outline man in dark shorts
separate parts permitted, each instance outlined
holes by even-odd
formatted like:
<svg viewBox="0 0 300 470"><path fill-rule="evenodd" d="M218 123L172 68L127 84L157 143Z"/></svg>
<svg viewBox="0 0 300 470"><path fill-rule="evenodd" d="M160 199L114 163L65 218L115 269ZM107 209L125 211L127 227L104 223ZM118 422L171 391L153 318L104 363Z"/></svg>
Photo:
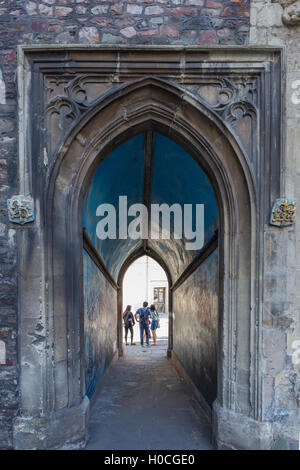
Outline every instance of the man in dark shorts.
<svg viewBox="0 0 300 470"><path fill-rule="evenodd" d="M143 302L143 307L139 308L136 312L135 317L136 321L139 322L140 326L140 337L141 347L145 346L144 345L144 333L145 331L146 339L146 346L148 347L150 346L149 341L149 318L151 315L151 313L148 307L148 302L144 301L146 302Z"/></svg>

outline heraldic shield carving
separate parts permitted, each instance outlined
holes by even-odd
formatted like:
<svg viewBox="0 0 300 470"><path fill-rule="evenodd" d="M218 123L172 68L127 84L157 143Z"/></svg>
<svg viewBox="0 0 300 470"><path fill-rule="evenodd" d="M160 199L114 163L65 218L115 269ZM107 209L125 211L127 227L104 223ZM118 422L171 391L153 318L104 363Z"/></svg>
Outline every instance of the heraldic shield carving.
<svg viewBox="0 0 300 470"><path fill-rule="evenodd" d="M271 217L270 224L281 227L289 226L293 224L295 220L297 204L297 199L295 198L293 199L281 198L276 200L273 206Z"/></svg>
<svg viewBox="0 0 300 470"><path fill-rule="evenodd" d="M15 223L23 225L30 222L34 221L34 213L33 202L31 198L19 195L7 200L7 205L9 221Z"/></svg>

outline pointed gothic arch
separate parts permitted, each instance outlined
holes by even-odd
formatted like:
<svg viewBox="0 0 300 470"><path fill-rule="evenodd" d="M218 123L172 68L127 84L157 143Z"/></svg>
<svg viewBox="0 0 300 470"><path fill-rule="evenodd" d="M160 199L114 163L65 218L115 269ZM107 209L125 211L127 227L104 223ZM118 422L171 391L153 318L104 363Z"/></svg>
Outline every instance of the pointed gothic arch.
<svg viewBox="0 0 300 470"><path fill-rule="evenodd" d="M73 253L79 253L81 244L79 216L82 208L82 196L94 169L110 150L129 137L148 128L157 129L177 141L197 159L201 154L201 160L215 187L220 212L220 263L221 267L219 328L222 333L221 338L222 345L219 352L218 399L220 405L230 409L238 402L240 408L248 415L257 414L250 396L251 390L247 392L249 380L255 388L256 374L250 371L251 350L250 339L255 330L251 317L254 305L255 269L247 254L255 251L256 203L252 173L245 157L231 133L214 113L207 109L204 104L185 93L178 87L156 78L147 77L111 93L93 107L74 128L59 150L49 183L48 202L46 203L49 232L52 236L52 243L46 242L49 252L48 277L51 285L49 303L53 310L66 318L68 331L72 333L71 348L65 345L68 355L65 359L65 373L68 386L63 394L59 393L60 406L76 406L84 394L83 383L77 380L81 368L74 358L80 356L81 332L80 306L83 302L80 286L81 256L74 258ZM54 397L58 394L57 382L54 378ZM67 263L62 263L62 253ZM243 324L243 333L238 325ZM74 363L75 371L69 368Z"/></svg>
<svg viewBox="0 0 300 470"><path fill-rule="evenodd" d="M22 412L24 417L36 415L38 424L41 411L54 435L55 423L63 419L67 423L77 421L61 440L68 442L84 443L89 407L84 392L83 366L80 353L83 346L81 311L82 307L82 236L80 220L82 211L82 199L94 170L111 150L130 137L149 129L165 134L186 149L199 163L211 179L216 195L220 218L219 241L220 261L218 397L214 407L214 419L215 439L220 443L234 422L242 422L245 430L249 423L257 429L261 440L266 428L258 424L261 413L261 398L259 394L260 353L257 326L260 294L257 281L261 269L259 261L261 250L257 208L259 197L253 167L231 129L212 107L179 85L152 75L116 86L102 96L73 123L67 136L62 139L47 172L46 186L36 195L39 205L37 212L39 251L43 261L38 268L42 279L37 290L42 289L45 306L46 332L45 340L47 353L37 358L34 350L31 356L31 375L26 373L26 353L21 343L21 386L24 391L30 388L29 381L33 374L42 378L36 385L34 394L22 394ZM33 281L37 269L35 263L28 263L28 282ZM26 281L22 284L21 303L26 304Z"/></svg>

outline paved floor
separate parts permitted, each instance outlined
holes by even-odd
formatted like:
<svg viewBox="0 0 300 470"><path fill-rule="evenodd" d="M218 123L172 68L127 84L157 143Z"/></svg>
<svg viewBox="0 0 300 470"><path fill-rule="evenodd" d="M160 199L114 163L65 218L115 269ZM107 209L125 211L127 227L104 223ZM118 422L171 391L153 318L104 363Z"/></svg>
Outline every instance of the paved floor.
<svg viewBox="0 0 300 470"><path fill-rule="evenodd" d="M212 449L210 442L210 429L206 421L188 390L186 383L178 375L166 356L167 340L163 335L166 331L165 325L163 321L162 329L158 330L160 337L157 345L142 349L137 341L137 346L124 346L126 356L113 364L103 380L102 386L91 412L90 427L90 438L86 449L123 450L179 450Z"/></svg>

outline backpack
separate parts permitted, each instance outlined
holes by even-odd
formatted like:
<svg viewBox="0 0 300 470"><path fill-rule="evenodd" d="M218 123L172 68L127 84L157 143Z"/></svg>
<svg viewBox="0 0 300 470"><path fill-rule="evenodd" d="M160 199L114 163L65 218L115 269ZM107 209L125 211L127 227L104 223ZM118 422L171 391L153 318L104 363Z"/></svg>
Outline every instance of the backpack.
<svg viewBox="0 0 300 470"><path fill-rule="evenodd" d="M143 327L148 327L148 320L149 312L147 308L141 308L138 310L139 314L140 323L141 323Z"/></svg>
<svg viewBox="0 0 300 470"><path fill-rule="evenodd" d="M131 312L127 312L126 316L124 318L124 326L127 328L131 327L133 324L132 318L129 318L130 315L131 317Z"/></svg>

